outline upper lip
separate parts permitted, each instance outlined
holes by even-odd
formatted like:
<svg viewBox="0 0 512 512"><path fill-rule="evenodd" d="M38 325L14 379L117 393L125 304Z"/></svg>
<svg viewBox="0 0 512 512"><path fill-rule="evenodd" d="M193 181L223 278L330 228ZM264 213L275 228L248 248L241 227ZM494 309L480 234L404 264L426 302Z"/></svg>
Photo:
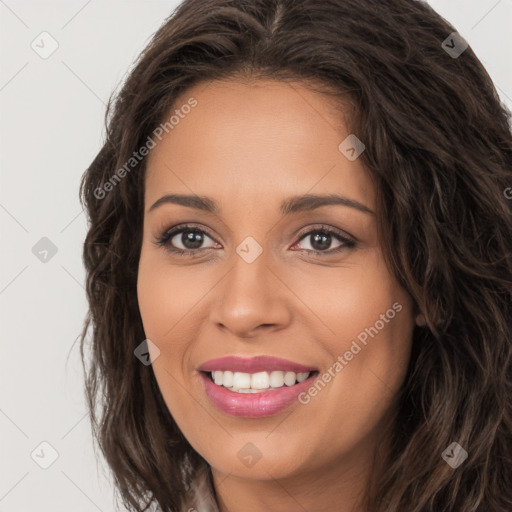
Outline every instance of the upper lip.
<svg viewBox="0 0 512 512"><path fill-rule="evenodd" d="M312 367L303 365L286 359L269 356L259 356L248 358L237 356L228 356L209 360L201 364L197 369L204 372L213 371L233 371L249 373L254 373L264 371L291 371L297 373L302 373L314 371L317 369Z"/></svg>

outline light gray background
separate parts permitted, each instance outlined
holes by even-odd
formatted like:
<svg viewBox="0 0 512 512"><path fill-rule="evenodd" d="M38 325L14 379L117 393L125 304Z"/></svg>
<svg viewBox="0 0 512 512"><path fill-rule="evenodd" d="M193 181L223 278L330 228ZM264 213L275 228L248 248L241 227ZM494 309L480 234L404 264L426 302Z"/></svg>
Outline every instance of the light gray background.
<svg viewBox="0 0 512 512"><path fill-rule="evenodd" d="M78 337L87 308L81 254L87 224L78 199L79 179L102 145L105 104L110 92L117 87L153 33L177 5L177 1L37 1L0 0L0 57L1 159L0 218L1 240L0 307L2 334L0 381L0 512L65 511L115 511L112 487L101 461L96 465L82 391L83 378L78 349ZM512 31L512 0L431 0L430 4L455 27L469 43L492 77L503 101L512 109ZM30 46L42 31L48 31L60 46L49 58L43 60ZM43 237L50 238L58 252L44 263L33 254L32 248ZM50 461L50 450L39 444L47 441L58 453L58 457L48 469L42 469L35 461Z"/></svg>

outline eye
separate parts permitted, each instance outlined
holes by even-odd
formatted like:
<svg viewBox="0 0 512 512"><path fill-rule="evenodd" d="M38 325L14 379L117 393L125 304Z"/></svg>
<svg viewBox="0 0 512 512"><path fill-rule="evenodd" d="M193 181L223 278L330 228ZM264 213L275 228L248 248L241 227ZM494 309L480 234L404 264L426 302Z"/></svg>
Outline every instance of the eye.
<svg viewBox="0 0 512 512"><path fill-rule="evenodd" d="M309 241L309 245L311 248L306 247L305 250L316 255L330 254L337 253L347 248L353 248L357 245L355 241L343 235L335 229L326 226L322 226L308 231L302 234L299 242L292 247L296 247L303 240ZM339 241L339 245L333 249L330 247L334 240Z"/></svg>
<svg viewBox="0 0 512 512"><path fill-rule="evenodd" d="M196 255L204 249L214 248L212 246L208 247L201 247L207 238L208 239L216 244L210 236L203 230L193 226L179 226L175 228L165 231L156 242L157 246L162 246L171 252L181 255Z"/></svg>
<svg viewBox="0 0 512 512"><path fill-rule="evenodd" d="M199 256L203 250L219 247L220 245L202 229L195 226L183 225L165 231L160 235L154 243L179 256ZM309 240L309 244L312 248L301 248L306 252L318 256L334 254L346 249L355 247L356 243L353 239L349 238L336 229L322 225L300 235L299 241L294 244L291 248L297 247L304 240ZM331 244L335 240L339 241L339 245L335 249L330 248ZM214 243L209 246L203 247L203 244L208 240Z"/></svg>

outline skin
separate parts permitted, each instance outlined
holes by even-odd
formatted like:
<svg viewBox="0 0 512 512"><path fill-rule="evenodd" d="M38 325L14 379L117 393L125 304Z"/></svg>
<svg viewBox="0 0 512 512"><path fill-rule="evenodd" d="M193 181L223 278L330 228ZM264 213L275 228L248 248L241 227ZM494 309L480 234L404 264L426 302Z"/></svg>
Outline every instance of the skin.
<svg viewBox="0 0 512 512"><path fill-rule="evenodd" d="M333 100L298 83L217 81L199 84L186 91L176 103L177 109L193 96L199 103L150 152L147 164L143 242L138 273L138 300L146 336L161 350L152 365L160 389L171 414L194 449L211 465L220 511L237 511L241 502L247 512L300 510L362 512L360 503L376 449L387 446L392 402L404 380L410 355L412 331L423 320L415 315L412 299L386 267L377 234L375 216L347 206L332 205L284 216L278 211L282 200L294 195L337 193L359 202L375 212L375 189L359 158L350 162L337 147L349 134L334 107ZM365 328L372 326L396 302L403 307L322 390L305 405L297 402L281 413L262 418L235 417L219 411L205 394L196 368L207 360L228 355L281 357L327 371ZM154 243L167 229L185 223L207 231L198 257L179 256ZM175 204L164 204L149 212L150 206L167 193L207 195L219 203L220 213L214 214ZM355 247L328 254L342 243L334 237L321 256L312 255L313 235L302 236L322 223L357 241ZM235 250L248 235L254 238L264 251L249 264ZM262 457L251 468L244 465L236 454L249 442L256 446ZM176 248L185 248L180 234L172 237Z"/></svg>

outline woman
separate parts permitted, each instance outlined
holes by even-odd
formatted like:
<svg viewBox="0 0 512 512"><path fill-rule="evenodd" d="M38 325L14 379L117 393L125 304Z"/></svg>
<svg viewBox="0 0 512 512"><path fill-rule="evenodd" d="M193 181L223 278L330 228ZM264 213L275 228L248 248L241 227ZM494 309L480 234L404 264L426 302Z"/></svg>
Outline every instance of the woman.
<svg viewBox="0 0 512 512"><path fill-rule="evenodd" d="M481 62L449 23L421 1L333 0L185 0L156 33L107 111L107 140L83 177L80 194L91 224L83 247L90 311L82 336L82 355L87 374L86 389L94 431L125 506L139 512L157 504L162 511L297 510L370 512L510 511L512 507L512 362L511 358L512 216L507 190L512 186L512 141L509 115ZM86 332L94 327L87 367Z"/></svg>

